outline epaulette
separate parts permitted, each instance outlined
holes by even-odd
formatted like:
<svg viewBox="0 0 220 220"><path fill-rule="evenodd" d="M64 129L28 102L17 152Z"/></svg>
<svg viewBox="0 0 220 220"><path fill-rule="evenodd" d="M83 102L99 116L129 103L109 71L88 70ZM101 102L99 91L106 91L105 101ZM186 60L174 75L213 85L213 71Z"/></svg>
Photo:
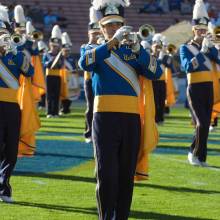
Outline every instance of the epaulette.
<svg viewBox="0 0 220 220"><path fill-rule="evenodd" d="M193 45L197 47L200 47L200 45L196 42L192 40L187 44L189 45Z"/></svg>
<svg viewBox="0 0 220 220"><path fill-rule="evenodd" d="M81 48L85 48L87 44L83 44L82 43Z"/></svg>
<svg viewBox="0 0 220 220"><path fill-rule="evenodd" d="M191 40L186 44L191 45L193 44L193 40Z"/></svg>

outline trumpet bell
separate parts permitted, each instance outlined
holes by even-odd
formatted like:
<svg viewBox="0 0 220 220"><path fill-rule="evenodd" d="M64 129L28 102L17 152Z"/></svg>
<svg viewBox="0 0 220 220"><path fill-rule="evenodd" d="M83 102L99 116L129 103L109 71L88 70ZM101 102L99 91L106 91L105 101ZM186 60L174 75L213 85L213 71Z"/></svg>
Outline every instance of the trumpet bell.
<svg viewBox="0 0 220 220"><path fill-rule="evenodd" d="M17 34L13 34L12 36L11 34L11 42L13 45L14 46L20 46L24 44L26 40L24 36L24 35Z"/></svg>
<svg viewBox="0 0 220 220"><path fill-rule="evenodd" d="M177 48L176 47L174 44L168 44L167 48L167 52L170 53L171 53L175 52Z"/></svg>
<svg viewBox="0 0 220 220"><path fill-rule="evenodd" d="M214 43L220 43L220 26L217 26L214 30Z"/></svg>
<svg viewBox="0 0 220 220"><path fill-rule="evenodd" d="M217 26L214 30L214 35L216 35L220 36L220 26Z"/></svg>
<svg viewBox="0 0 220 220"><path fill-rule="evenodd" d="M42 32L40 31L34 31L31 35L32 39L37 40L43 40L44 37Z"/></svg>
<svg viewBox="0 0 220 220"><path fill-rule="evenodd" d="M19 43L21 40L21 36L17 34L16 34L11 37L14 43Z"/></svg>
<svg viewBox="0 0 220 220"><path fill-rule="evenodd" d="M142 25L139 29L139 33L138 31L139 34L139 38L140 36L141 40L151 40L151 39L155 33L155 31L154 27L148 24L146 24Z"/></svg>

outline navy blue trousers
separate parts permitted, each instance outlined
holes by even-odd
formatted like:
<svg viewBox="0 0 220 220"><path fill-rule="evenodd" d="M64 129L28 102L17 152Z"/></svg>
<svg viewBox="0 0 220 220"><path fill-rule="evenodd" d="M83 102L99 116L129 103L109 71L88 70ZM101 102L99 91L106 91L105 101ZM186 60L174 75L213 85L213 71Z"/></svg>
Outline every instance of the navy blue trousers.
<svg viewBox="0 0 220 220"><path fill-rule="evenodd" d="M152 81L152 82L154 94L155 106L155 121L158 122L163 122L164 120L165 103L166 95L166 84L164 80L156 80Z"/></svg>
<svg viewBox="0 0 220 220"><path fill-rule="evenodd" d="M61 102L61 107L60 111L65 114L67 114L71 112L70 108L72 101L68 99L63 99Z"/></svg>
<svg viewBox="0 0 220 220"><path fill-rule="evenodd" d="M46 76L47 94L47 114L50 115L54 115L52 116L58 115L59 111L59 102L60 94L61 80L60 76L54 76L48 75L50 76Z"/></svg>
<svg viewBox="0 0 220 220"><path fill-rule="evenodd" d="M135 172L140 141L140 117L138 114L124 113L117 113L103 112L101 113L95 113L93 120L93 142L95 151L97 178L97 183L96 192L99 216L99 220L126 220L128 219L132 198Z"/></svg>
<svg viewBox="0 0 220 220"><path fill-rule="evenodd" d="M93 110L94 96L92 88L92 79L89 79L84 81L84 87L86 102L87 108L86 106L85 119L85 130L84 134L85 138L90 138L92 135L92 128Z"/></svg>
<svg viewBox="0 0 220 220"><path fill-rule="evenodd" d="M204 83L200 83L190 84L187 88L187 96L189 104L190 109L196 126L195 134L193 138L193 141L190 148L190 152L192 152L201 162L205 162L206 161L207 153L207 142L209 130L209 128L211 120L211 116L213 105L213 86L212 82L202 82Z"/></svg>
<svg viewBox="0 0 220 220"><path fill-rule="evenodd" d="M10 177L17 161L18 147L20 129L20 125L21 115L19 106L17 103L1 102L0 103L0 195L11 196L11 187L9 183Z"/></svg>

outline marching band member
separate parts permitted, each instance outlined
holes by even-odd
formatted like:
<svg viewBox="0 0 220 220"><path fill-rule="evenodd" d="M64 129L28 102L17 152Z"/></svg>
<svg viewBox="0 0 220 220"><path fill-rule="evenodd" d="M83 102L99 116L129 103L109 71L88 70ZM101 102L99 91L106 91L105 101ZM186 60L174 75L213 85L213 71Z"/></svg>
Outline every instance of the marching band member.
<svg viewBox="0 0 220 220"><path fill-rule="evenodd" d="M195 134L193 138L193 141L190 147L190 151L188 154L188 160L191 165L204 166L208 166L206 162L207 152L207 142L213 104L213 89L212 74L211 76L212 69L211 60L219 64L220 62L220 58L218 50L214 46L207 36L207 27L209 19L203 0L196 0L193 12L192 27L193 32L194 36L192 40L187 44L180 47L180 52L181 64L187 74L188 85L187 90L187 96L189 103L190 108L196 123Z"/></svg>
<svg viewBox="0 0 220 220"><path fill-rule="evenodd" d="M180 73L180 66L179 53L177 51L177 47L173 44L169 43L167 47L167 51L168 55L172 57L173 65L173 66L175 70L175 72L172 72L173 84L174 82L175 95L176 99L177 99L179 92L178 80L178 76Z"/></svg>
<svg viewBox="0 0 220 220"><path fill-rule="evenodd" d="M166 65L165 70L165 75L166 91L165 108L164 110L166 114L169 114L170 112L170 107L174 105L176 101L175 92L175 87L173 77L177 74L173 64L173 55L175 52L175 46L171 44L169 44L165 36L163 36L162 42L164 50L167 56L170 63L169 65Z"/></svg>
<svg viewBox="0 0 220 220"><path fill-rule="evenodd" d="M83 70L93 72L93 76L92 80L94 95L94 111L92 132L96 158L97 182L96 190L97 194L98 211L100 220L109 219L128 219L133 192L134 178L141 135L140 126L141 128L138 102L138 98L140 91L138 76L140 74L150 79L154 79L159 78L162 72L158 61L143 49L139 42L135 40L132 45L122 44L119 48L119 43L123 42L125 35L129 35L131 28L128 26L123 26L125 22L123 12L124 7L129 5L128 1L115 0L105 1L95 0L92 5L102 13L103 17L99 20L101 30L107 42L87 51L80 56L79 65ZM136 35L131 35L134 39L138 39Z"/></svg>
<svg viewBox="0 0 220 220"><path fill-rule="evenodd" d="M28 24L24 15L24 11L22 6L20 5L16 5L14 9L14 21L15 19L14 30L15 34L13 35L14 39L14 42L17 47L17 50L22 51L25 53L31 58L32 55L38 55L38 52L37 43L33 41L29 36L28 38L27 32L28 32L28 34L33 30L29 30L26 32L26 24L27 24L29 28L31 26ZM33 29L33 27L30 28Z"/></svg>
<svg viewBox="0 0 220 220"><path fill-rule="evenodd" d="M27 56L34 68L34 74L31 79L31 87L34 101L34 105L41 100L41 95L45 93L45 82L42 65L39 55L37 44L38 39L34 37L37 32L33 26L30 21L26 22L24 16L23 8L19 5L15 7L15 14L16 26L15 30L19 33L12 36L13 44L15 44L18 51L22 51ZM38 129L38 123L35 124L37 125L33 130L31 123L29 126L30 130L32 129L33 131L26 134L22 134L22 140L19 144L19 149L18 156L33 156L35 151L36 142L34 130ZM36 108L32 111L36 112ZM15 40L17 37L18 41ZM30 109L29 107L29 111L31 111ZM25 31L25 33L22 32ZM25 28L24 26L25 23Z"/></svg>
<svg viewBox="0 0 220 220"><path fill-rule="evenodd" d="M166 52L163 46L163 38L162 34L158 33L153 36L151 50L152 48L152 55L156 58L160 59L163 70L163 72L162 76L158 79L153 81L153 86L155 103L156 113L155 120L158 124L162 124L164 121L164 112L165 108L166 92L167 94L166 87L166 80L165 82L166 77L166 73L167 69L173 69L172 60L172 58L166 54Z"/></svg>
<svg viewBox="0 0 220 220"><path fill-rule="evenodd" d="M1 162L0 167L0 199L5 202L9 203L13 202L12 197L12 190L9 181L17 160L18 146L20 133L21 113L18 101L19 77L21 73L28 77L33 76L34 70L30 63L29 59L25 53L18 51L13 53L10 51L11 45L10 40L11 36L9 32L9 20L6 7L0 5L0 70L0 122L0 158Z"/></svg>
<svg viewBox="0 0 220 220"><path fill-rule="evenodd" d="M38 41L42 39L43 35L38 31L36 30L30 21L26 21L24 14L24 11L21 5L17 5L14 10L15 28L15 33L12 38L14 39L14 43L16 46L17 50L22 51L28 56L31 61L31 62L34 67L35 72L33 77L32 78L32 86L35 102L39 102L41 98L41 95L45 94L46 87L45 82L43 71L42 63L40 58L39 56L38 45Z"/></svg>
<svg viewBox="0 0 220 220"><path fill-rule="evenodd" d="M59 101L61 85L60 69L61 70L63 65L63 61L62 52L60 51L61 47L61 38L62 34L60 29L58 25L55 25L53 28L49 44L49 48L50 48L49 52L43 56L43 63L44 67L46 70L46 78L47 90L46 94L47 104L47 118L58 117L59 109Z"/></svg>
<svg viewBox="0 0 220 220"><path fill-rule="evenodd" d="M86 101L85 124L85 133L84 131L85 142L88 143L92 142L92 128L93 110L94 96L92 88L92 72L85 71L84 74L84 88ZM99 24L98 22L99 18L99 14L95 9L93 6L90 9L90 22L88 25L88 32L89 42L86 44L82 45L80 50L81 56L86 52L84 51L94 48L98 45L97 41L99 40L98 38L101 34Z"/></svg>
<svg viewBox="0 0 220 220"><path fill-rule="evenodd" d="M44 54L46 56L49 49L45 42L43 40L39 40L41 41L38 41L38 49L41 62L42 66L43 66L43 58ZM45 93L41 95L41 100L39 101L38 108L39 110L45 108L46 106L46 95ZM45 77L45 73L46 71L43 67L43 69L44 79Z"/></svg>
<svg viewBox="0 0 220 220"><path fill-rule="evenodd" d="M39 31L36 30L30 21L27 21L26 26L26 37L27 39L24 45L25 46L29 42L33 46L30 48L27 47L23 49L27 49L31 56L31 60L32 64L34 67L35 73L34 71L34 75L32 78L32 87L35 100L36 103L40 102L42 94L43 95L45 95L46 88L45 81L44 73L43 69L42 60L39 54L38 45L38 41L42 40L43 38L43 34Z"/></svg>
<svg viewBox="0 0 220 220"><path fill-rule="evenodd" d="M78 66L77 61L71 53L71 50L72 44L68 34L64 32L61 39L62 41L62 55L64 59L64 64L63 69L61 75L61 109L59 113L60 115L70 113L70 107L73 97L75 98L79 94L80 88L79 90L78 70Z"/></svg>

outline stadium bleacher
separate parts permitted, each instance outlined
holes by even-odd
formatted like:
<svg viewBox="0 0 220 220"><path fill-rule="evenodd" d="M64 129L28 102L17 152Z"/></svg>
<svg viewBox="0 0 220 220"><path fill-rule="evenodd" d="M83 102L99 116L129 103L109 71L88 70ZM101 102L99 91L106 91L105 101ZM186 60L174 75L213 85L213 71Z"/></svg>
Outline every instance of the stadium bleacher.
<svg viewBox="0 0 220 220"><path fill-rule="evenodd" d="M73 44L73 49L74 53L78 53L81 44L87 42L87 26L89 19L89 9L91 1L92 0L46 0L48 1L43 0L38 0L40 7L45 10L48 8L50 8L56 12L58 6L62 6L66 17L68 20L68 25L67 29L62 31L66 31L70 34ZM181 15L179 11L173 11L167 14L148 14L144 13L140 14L137 13L138 9L143 6L144 2L143 0L131 0L131 7L127 8L125 13L127 20L127 24L134 26L134 30L137 31L139 26L146 23L150 24L154 26L156 30L156 32L160 32L164 30L170 26L170 25L175 24L175 20L190 20L192 15ZM22 5L33 5L35 1L25 0L20 0L16 2ZM209 0L210 4L214 5L218 9L220 9L220 0ZM9 5L15 1L3 0L0 3Z"/></svg>

